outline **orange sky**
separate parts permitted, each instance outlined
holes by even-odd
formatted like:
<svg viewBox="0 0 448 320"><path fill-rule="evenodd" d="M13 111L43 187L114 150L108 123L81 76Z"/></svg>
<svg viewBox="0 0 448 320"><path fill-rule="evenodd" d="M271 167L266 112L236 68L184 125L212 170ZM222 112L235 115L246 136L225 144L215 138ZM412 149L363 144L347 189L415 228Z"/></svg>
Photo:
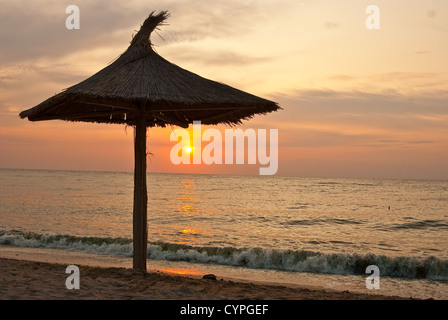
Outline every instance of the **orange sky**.
<svg viewBox="0 0 448 320"><path fill-rule="evenodd" d="M81 30L65 29L66 9L70 1L51 1L29 2L0 0L0 43L4 44L0 53L0 167L13 168L133 171L133 128L115 125L101 125L53 121L33 123L18 118L18 113L39 103L57 92L86 78L104 67L126 49L133 33L152 10L170 10L169 22L152 38L158 53L173 63L203 76L278 102L285 110L264 116L257 116L240 128L279 129L279 165L277 174L295 176L448 179L448 65L445 60L448 55L448 2L443 0L421 1L373 1L380 9L380 30L367 30L365 9L372 1L285 1L189 1L150 2L137 0L127 1L125 6L119 1L77 1L81 14ZM151 128L148 132L148 147L151 154L147 170L155 172L258 174L259 165L173 165L169 158L170 149L176 143L170 141L171 128Z"/></svg>

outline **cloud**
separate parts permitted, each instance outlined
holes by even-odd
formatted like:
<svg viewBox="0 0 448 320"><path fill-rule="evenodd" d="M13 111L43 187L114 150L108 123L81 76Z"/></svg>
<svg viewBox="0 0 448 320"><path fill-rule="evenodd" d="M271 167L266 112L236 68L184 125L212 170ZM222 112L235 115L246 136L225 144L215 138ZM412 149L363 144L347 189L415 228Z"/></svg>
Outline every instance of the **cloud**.
<svg viewBox="0 0 448 320"><path fill-rule="evenodd" d="M149 2L140 0L118 1L96 0L97 1L79 0L75 2L80 10L80 30L66 30L65 21L68 16L65 12L66 7L73 1L46 0L36 1L14 1L0 0L0 20L5 27L0 28L0 42L9 45L1 47L0 56L0 61L4 64L32 59L59 57L90 48L105 47L119 48L120 53L124 51L135 33L151 11L168 10L171 15L166 25L160 33L164 40L153 34L153 41L160 45L168 45L173 43L195 41L207 38L217 38L232 37L251 32L262 21L267 21L270 12L288 4L288 1L244 1L215 0L212 5L208 2L196 0L192 1L179 1Z"/></svg>
<svg viewBox="0 0 448 320"><path fill-rule="evenodd" d="M177 47L172 49L166 49L164 53L177 62L193 62L207 66L219 66L226 67L232 65L237 66L255 64L269 62L272 58L257 56L252 56L234 51L228 50L219 50L221 49L213 50L195 49L191 47L183 47L181 48Z"/></svg>
<svg viewBox="0 0 448 320"><path fill-rule="evenodd" d="M77 75L73 70L73 65L66 63L61 63L55 62L51 64L45 63L27 63L11 64L0 69L0 82L3 82L6 88L10 88L17 87L17 85L26 83L27 79L34 79L38 76L40 80L57 82L58 83L71 83L74 81L83 79L83 75L79 74ZM27 77L23 77L25 73ZM66 70L72 70L69 72Z"/></svg>
<svg viewBox="0 0 448 320"><path fill-rule="evenodd" d="M328 79L332 80L341 81L350 81L356 79L357 77L352 75L342 74L336 74L338 75L334 75L328 76Z"/></svg>
<svg viewBox="0 0 448 320"><path fill-rule="evenodd" d="M0 113L4 115L8 114L17 117L18 113L23 110L32 107L52 95L86 78L87 77L77 70L72 64L56 62L52 63L32 63L30 62L16 63L4 66L0 70ZM0 125L7 123L12 119L2 116L0 120Z"/></svg>
<svg viewBox="0 0 448 320"><path fill-rule="evenodd" d="M130 16L128 12L133 10L125 10L121 4L109 5L107 1L101 0L93 2L89 1L78 1L76 5L80 6L81 30L66 30L65 21L68 16L65 12L65 8L71 3L64 1L44 0L39 2L9 1L2 1L0 5L2 9L0 13L0 20L8 28L0 28L0 42L9 44L0 51L0 59L3 64L31 59L38 59L42 57L52 58L72 53L77 50L85 49L91 46L109 45L119 38L117 31L123 28L129 29L129 25L135 25L135 21L131 21Z"/></svg>
<svg viewBox="0 0 448 320"><path fill-rule="evenodd" d="M440 93L446 92L448 78L448 74L443 72L432 72L393 71L387 72L368 74L339 74L329 75L323 80L330 83L330 87L334 87L341 91L341 86L350 91L384 93L389 92L393 95L415 95L416 91L424 95L435 92ZM417 54L426 54L429 52L420 52Z"/></svg>
<svg viewBox="0 0 448 320"><path fill-rule="evenodd" d="M413 53L420 55L427 54L431 53L428 51L417 51Z"/></svg>
<svg viewBox="0 0 448 320"><path fill-rule="evenodd" d="M324 175L337 173L343 175L352 174L355 167L359 167L359 173L393 177L400 171L403 176L411 177L417 172L423 177L441 178L446 176L444 165L448 156L448 111L446 107L448 91L436 91L424 94L404 95L391 91L379 93L327 90L298 90L294 93L270 97L281 104L284 110L272 114L267 117L257 117L247 125L254 127L264 126L279 129L280 162L279 169L280 174L289 171L299 175Z"/></svg>
<svg viewBox="0 0 448 320"><path fill-rule="evenodd" d="M426 17L433 18L437 16L437 11L433 10L428 10L430 11L427 11L426 15L428 16Z"/></svg>
<svg viewBox="0 0 448 320"><path fill-rule="evenodd" d="M435 142L436 141L421 140L419 141L408 141L405 143L412 144L431 144Z"/></svg>
<svg viewBox="0 0 448 320"><path fill-rule="evenodd" d="M374 114L405 115L416 114L414 115L426 114L428 115L433 114L448 115L448 110L446 107L446 102L448 98L448 90L435 90L431 92L411 94L405 95L393 90L389 90L377 93L357 91L316 90L315 90L299 90L294 94L290 95L290 99L296 103L320 108L320 111L344 112L344 114L363 114L370 115ZM283 98L279 97L280 101Z"/></svg>
<svg viewBox="0 0 448 320"><path fill-rule="evenodd" d="M254 31L261 25L266 25L272 21L272 12L285 12L295 3L287 0L272 1L266 0L249 0L245 1L227 0L216 0L212 3L201 0L195 0L181 1L175 0L163 2L165 6L172 14L169 23L170 26L164 30L163 35L166 44L182 42L188 42L201 40L209 38L213 38L217 39L229 37L234 37Z"/></svg>
<svg viewBox="0 0 448 320"><path fill-rule="evenodd" d="M327 22L324 24L327 29L336 29L340 27L341 26L337 23L331 22Z"/></svg>
<svg viewBox="0 0 448 320"><path fill-rule="evenodd" d="M283 107L282 111L269 115L269 119L260 117L253 121L252 125L259 125L255 122L278 125L281 129L282 135L292 145L304 138L309 145L362 145L387 146L396 145L412 147L434 144L440 146L448 143L448 112L446 105L448 91L424 95L406 96L391 92L379 94L360 92L341 92L329 90L303 90L289 96L281 95L271 98L276 101Z"/></svg>

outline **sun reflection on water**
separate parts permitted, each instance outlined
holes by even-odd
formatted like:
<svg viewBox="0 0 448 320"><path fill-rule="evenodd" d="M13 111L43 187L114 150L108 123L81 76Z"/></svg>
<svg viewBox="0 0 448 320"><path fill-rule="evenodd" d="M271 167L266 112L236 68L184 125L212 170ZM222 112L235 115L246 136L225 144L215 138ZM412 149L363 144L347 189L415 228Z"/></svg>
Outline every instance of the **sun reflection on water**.
<svg viewBox="0 0 448 320"><path fill-rule="evenodd" d="M188 177L184 177L181 183L181 188L180 193L177 198L181 211L183 214L190 217L195 215L200 210L197 204L198 200L195 187L196 187L194 178Z"/></svg>
<svg viewBox="0 0 448 320"><path fill-rule="evenodd" d="M175 226L175 233L179 236L177 242L179 244L189 244L198 242L200 237L206 233L200 227L198 229L197 220L203 213L200 203L201 201L197 193L195 178L190 176L184 176L180 182L179 186L178 195L176 199L178 208L179 218L180 223Z"/></svg>

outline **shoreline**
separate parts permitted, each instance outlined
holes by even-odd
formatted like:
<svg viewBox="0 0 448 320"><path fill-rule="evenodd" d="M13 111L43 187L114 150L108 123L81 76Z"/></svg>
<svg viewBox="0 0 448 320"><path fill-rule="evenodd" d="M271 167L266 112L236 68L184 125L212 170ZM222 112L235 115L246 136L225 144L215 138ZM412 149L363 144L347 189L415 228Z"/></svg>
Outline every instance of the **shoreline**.
<svg viewBox="0 0 448 320"><path fill-rule="evenodd" d="M204 274L203 270L166 268L149 268L147 273L137 272L131 268L131 259L126 257L118 257L104 256L101 260L91 259L96 255L80 252L65 252L61 250L34 248L20 248L9 246L0 246L0 300L187 300L418 300L418 299L378 294L367 294L308 285L254 281L250 279L235 279L216 274L217 280L201 279ZM67 290L65 283L70 274L66 272L66 267L71 264L78 265L80 272L80 290Z"/></svg>
<svg viewBox="0 0 448 320"><path fill-rule="evenodd" d="M417 300L398 297L355 293L347 291L322 290L287 286L225 280L220 278L216 280L203 279L186 275L175 275L159 272L139 272L129 268L115 267L108 267L78 266L80 271L80 288L71 290L66 288L66 280L72 273L66 273L67 265L15 259L0 258L0 268L2 275L0 281L0 300Z"/></svg>

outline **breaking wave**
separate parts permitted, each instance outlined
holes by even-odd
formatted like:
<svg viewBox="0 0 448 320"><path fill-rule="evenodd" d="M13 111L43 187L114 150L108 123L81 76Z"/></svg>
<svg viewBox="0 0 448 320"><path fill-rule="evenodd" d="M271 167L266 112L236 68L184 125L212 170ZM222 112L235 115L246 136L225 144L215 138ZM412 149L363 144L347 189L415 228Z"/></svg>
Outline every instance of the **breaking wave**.
<svg viewBox="0 0 448 320"><path fill-rule="evenodd" d="M215 247L198 247L172 243L160 242L148 242L147 259L175 261L183 261L208 264L214 264L261 269L268 269L285 271L333 274L351 274L364 275L368 265L378 265L381 276L417 279L448 280L448 260L442 260L435 257L420 258L416 257L391 257L382 255L349 253L332 254L301 250L296 251L255 248ZM27 247L40 247L82 251L86 252L124 256L132 256L132 240L123 238L82 237L67 235L47 235L14 230L10 231L0 231L0 244Z"/></svg>

